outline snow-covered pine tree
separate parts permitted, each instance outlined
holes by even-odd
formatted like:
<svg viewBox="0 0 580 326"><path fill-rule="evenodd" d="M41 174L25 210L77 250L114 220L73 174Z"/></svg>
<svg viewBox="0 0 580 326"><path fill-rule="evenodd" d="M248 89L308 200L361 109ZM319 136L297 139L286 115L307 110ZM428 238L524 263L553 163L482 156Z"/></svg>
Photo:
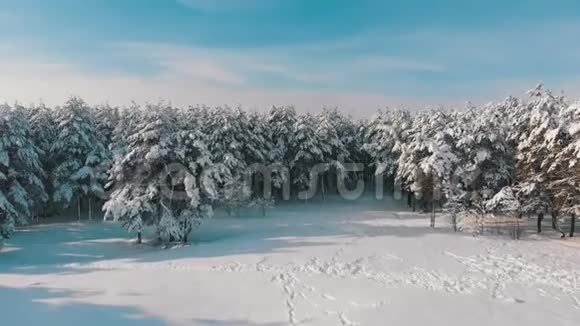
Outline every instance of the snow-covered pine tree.
<svg viewBox="0 0 580 326"><path fill-rule="evenodd" d="M110 150L112 159L115 161L121 158L126 154L129 143L128 137L135 133L137 128L142 121L143 117L143 109L134 103L130 107L119 110L119 116L111 135L111 142L108 149Z"/></svg>
<svg viewBox="0 0 580 326"><path fill-rule="evenodd" d="M412 119L410 113L405 110L392 110L388 109L378 113L370 122L366 131L364 148L370 157L371 163L374 169L373 173L376 178L386 178L388 183L393 184L398 166L397 165L403 144L405 144L407 133L411 126Z"/></svg>
<svg viewBox="0 0 580 326"><path fill-rule="evenodd" d="M316 182L319 180L310 180L315 177L319 178L320 176L311 175L315 166L319 164L324 164L324 144L317 131L317 120L310 114L298 116L293 132L294 137L293 142L288 151L292 155L292 159L290 163L290 167L291 177L295 194L311 189L311 182ZM309 199L308 196L299 199Z"/></svg>
<svg viewBox="0 0 580 326"><path fill-rule="evenodd" d="M571 216L570 238L574 235L577 219L580 218L580 187L577 185L580 185L580 101L578 99L566 109L563 115L566 130L570 136L570 142L558 157L558 162L568 162L567 169L565 164L559 164L560 168L558 172L566 181L566 185L575 185L574 188L567 187L569 191L570 204L567 208L568 212Z"/></svg>
<svg viewBox="0 0 580 326"><path fill-rule="evenodd" d="M361 162L360 156L363 150L363 142L362 133L359 132L359 127L365 125L353 120L351 116L347 116L338 111L336 121L336 132L339 139L342 144L342 148L344 148L345 152L342 159L346 162Z"/></svg>
<svg viewBox="0 0 580 326"><path fill-rule="evenodd" d="M392 164L397 166L395 177L395 184L400 185L401 189L409 193L409 205L413 207L414 212L416 208L416 192L422 191L421 187L424 177L421 168L419 167L420 161L428 155L426 141L423 136L422 130L429 131L429 115L423 112L414 115L411 124L407 130L407 134L405 138L405 142L400 145L400 154L396 163Z"/></svg>
<svg viewBox="0 0 580 326"><path fill-rule="evenodd" d="M421 187L424 201L429 200L430 206L425 205L425 208L430 210L431 214L431 219L430 223L431 227L435 227L435 210L436 204L441 204L443 199L444 188L448 185L458 163L458 159L455 153L456 139L452 129L448 127L452 116L448 114L436 114L431 121L431 129L434 134L428 143L427 148L429 155L420 162L421 173L425 178Z"/></svg>
<svg viewBox="0 0 580 326"><path fill-rule="evenodd" d="M542 197L534 196L530 199L534 201L547 195L552 215L552 224L555 229L559 229L558 219L563 203L557 200L554 192L549 189L549 185L558 180L558 175L553 173L557 170L550 170L551 160L550 155L551 149L560 147L559 142L565 135L559 125L559 114L567 105L565 99L561 96L555 96L540 84L528 92L529 99L522 109L518 110L520 114L517 121L521 131L519 137L516 171L517 188L525 192L518 196L523 199L530 196L526 194L533 191ZM544 212L541 205L535 213L538 214ZM523 202L523 206L530 207L530 202Z"/></svg>
<svg viewBox="0 0 580 326"><path fill-rule="evenodd" d="M294 136L293 132L297 119L297 115L294 107L272 107L268 114L267 122L268 128L268 138L271 144L271 150L269 154L268 160L271 164L289 168L291 162L293 157L289 149L293 146L294 140ZM288 174L281 171L277 170L273 172L272 181L274 188L278 189L282 189L285 183L290 182Z"/></svg>
<svg viewBox="0 0 580 326"><path fill-rule="evenodd" d="M124 150L117 152L110 172L111 183L113 188L108 200L103 206L105 213L105 219L111 219L122 222L124 227L129 231L137 230L139 243L141 239L141 231L144 226L155 225L160 232L160 220L163 213L161 188L167 183L167 165L171 163L168 157L171 139L171 135L175 132L175 119L171 110L160 105L149 105L142 111L138 111L141 117L135 128L131 128L132 134L127 137ZM123 115L122 121L131 116L135 117L136 113ZM161 231L157 236L162 237Z"/></svg>
<svg viewBox="0 0 580 326"><path fill-rule="evenodd" d="M272 143L269 137L269 134L267 126L267 118L265 115L253 112L248 115L249 123L249 131L252 140L251 145L253 148L252 152L255 153L249 157L249 163L267 166L274 163L270 154L272 151ZM252 199L249 206L260 208L263 216L265 217L266 209L274 206L274 200L271 194L268 194L265 189L266 176L262 173L254 173L251 169L246 172L251 174L251 183Z"/></svg>
<svg viewBox="0 0 580 326"><path fill-rule="evenodd" d="M255 112L251 113L247 113L243 112L243 119L244 129L246 132L246 144L247 150L245 153L245 159L248 164L259 163L264 164L268 163L269 156L271 149L271 144L267 138L267 132L265 122L265 117Z"/></svg>
<svg viewBox="0 0 580 326"><path fill-rule="evenodd" d="M369 127L371 122L368 120L362 119L364 120L359 120L354 123L355 131L354 133L358 150L348 150L351 154L351 159L354 163L358 163L362 164L363 170L357 174L359 174L358 180L362 179L365 185L365 191L374 189L374 185L370 184L374 177L376 169L372 164L372 159L370 154L365 147L368 141L368 137L367 136Z"/></svg>
<svg viewBox="0 0 580 326"><path fill-rule="evenodd" d="M317 127L316 131L320 142L320 148L323 153L323 158L327 166L327 170L323 172L321 179L322 193L324 197L326 192L336 192L337 186L337 178L340 173L344 172L344 167L342 163L350 160L350 154L347 149L345 144L341 138L343 123L343 117L336 107L332 109L325 108L316 117L317 123Z"/></svg>
<svg viewBox="0 0 580 326"><path fill-rule="evenodd" d="M30 132L33 142L39 150L39 156L44 172L42 179L45 189L48 194L52 194L54 190L53 185L50 178L55 165L54 159L51 155L51 147L55 141L58 130L57 130L55 122L55 113L53 109L49 108L43 104L30 107L27 111L28 120L30 125ZM47 200L43 206L43 210L42 215L47 216L51 216L54 212L53 202L51 200Z"/></svg>
<svg viewBox="0 0 580 326"><path fill-rule="evenodd" d="M81 98L71 97L63 107L58 108L55 119L58 131L49 153L55 164L52 174L53 188L53 201L62 204L67 208L76 198L77 202L79 219L81 214L81 199L84 197L89 200L89 218L92 213L91 201L97 198L103 198L104 191L103 187L107 179L106 172L110 158L108 150L103 145L90 116L90 109Z"/></svg>
<svg viewBox="0 0 580 326"><path fill-rule="evenodd" d="M445 197L445 201L443 207L443 211L449 215L451 224L456 233L459 229L459 222L470 214L469 207L468 192L464 188L463 184L457 179L452 176L451 180L444 184L443 192Z"/></svg>
<svg viewBox="0 0 580 326"><path fill-rule="evenodd" d="M157 237L164 242L178 241L187 242L188 236L192 229L199 224L200 219L211 214L211 201L218 197L214 178L217 174L211 168L211 155L206 146L201 131L187 129L178 121L179 113L173 108L163 104L148 105L142 113L143 117L133 134L129 136L126 154L116 159L111 170L114 189L109 199L103 207L105 218L122 222L125 228L130 231L137 230L139 241L142 228L147 225L155 225Z"/></svg>
<svg viewBox="0 0 580 326"><path fill-rule="evenodd" d="M348 154L342 157L342 163L353 163L358 165L349 167L356 168L357 171L349 171L345 165L344 173L339 173L337 181L339 186L344 186L348 189L355 189L359 180L362 180L364 185L365 175L365 167L369 162L369 157L363 147L366 121L354 121L350 115L338 114L337 133L339 139L343 145L343 147Z"/></svg>
<svg viewBox="0 0 580 326"><path fill-rule="evenodd" d="M450 119L450 115L442 112L435 112L427 113L423 112L415 116L407 141L402 148L398 163L397 178L399 184L415 194L416 199L420 199L424 210L430 209L433 218L434 205L436 201L440 200L440 195L443 191L446 181L450 179L458 160L454 152L454 137L448 126ZM432 217L432 226L434 221Z"/></svg>
<svg viewBox="0 0 580 326"><path fill-rule="evenodd" d="M39 149L45 153L41 155L43 162L49 160L48 156L51 147L57 135L57 129L55 123L55 112L43 104L30 107L28 110L28 118L30 126L30 131L32 139Z"/></svg>
<svg viewBox="0 0 580 326"><path fill-rule="evenodd" d="M169 191L165 190L169 198L162 202L169 202L164 205L163 214L157 229L162 240L176 240L187 243L189 234L192 230L200 225L202 219L213 216L213 204L219 197L218 187L219 177L212 159L211 153L206 145L205 138L200 130L192 130L182 127L172 135L171 147L169 149L171 163L174 167L170 175L171 182Z"/></svg>
<svg viewBox="0 0 580 326"><path fill-rule="evenodd" d="M273 147L272 160L282 162L290 162L292 158L290 156L288 152L288 147L293 143L293 137L292 133L297 119L297 115L294 107L272 107L269 113L267 122L269 129Z"/></svg>
<svg viewBox="0 0 580 326"><path fill-rule="evenodd" d="M496 194L502 186L511 185L511 188L520 204L519 212L524 215L537 214L538 218L538 232L541 232L541 222L550 205L549 197L545 190L533 183L516 182L516 156L519 143L526 138L530 130L530 120L529 107L519 99L511 96L501 102L491 104L485 107L482 112L475 110L469 115L477 118L478 128L485 135L493 135L494 145L492 150L486 150L489 154L487 162L483 168L488 176L483 179L483 187L478 187L489 193ZM482 183L474 179L476 184Z"/></svg>
<svg viewBox="0 0 580 326"><path fill-rule="evenodd" d="M559 120L559 127L547 133L545 144L548 154L543 164L550 181L546 186L560 212L562 215L566 215L570 217L570 237L574 236L575 228L575 222L580 204L580 165L578 161L580 157L580 104L577 102L561 110Z"/></svg>
<svg viewBox="0 0 580 326"><path fill-rule="evenodd" d="M92 108L91 113L92 119L95 127L98 134L101 139L101 142L108 150L113 141L114 132L116 127L120 121L120 115L119 108L111 106L107 104L108 105L102 105Z"/></svg>
<svg viewBox="0 0 580 326"><path fill-rule="evenodd" d="M212 160L216 164L215 168L219 172L220 202L233 214L238 214L240 208L248 205L252 196L252 184L247 184L246 176L249 167L254 163L263 163L265 159L264 144L259 135L253 133L246 113L240 108L234 108L225 107L211 110L208 119L204 124L204 131L208 138L209 149L212 154Z"/></svg>
<svg viewBox="0 0 580 326"><path fill-rule="evenodd" d="M510 233L514 239L519 239L521 234L521 227L520 223L521 215L521 206L512 187L506 186L496 193L493 197L486 201L485 206L486 212L489 212L493 214L498 214L502 217L507 216L512 228ZM483 223L481 227L483 230Z"/></svg>
<svg viewBox="0 0 580 326"><path fill-rule="evenodd" d="M12 108L3 104L0 108L0 244L13 233L15 226L25 224L34 213L34 209L48 199L42 180L44 174L39 155L40 151L38 147L34 145L30 131L30 127L24 111L21 107Z"/></svg>
<svg viewBox="0 0 580 326"><path fill-rule="evenodd" d="M181 123L183 124L183 128L196 129L205 130L207 127L206 122L212 118L211 115L212 109L208 107L204 106L190 106L182 111L182 119Z"/></svg>
<svg viewBox="0 0 580 326"><path fill-rule="evenodd" d="M504 187L511 184L513 177L514 151L507 140L509 130L504 123L500 112L501 108L491 104L481 109L473 108L455 118L454 134L457 139L456 148L456 153L460 159L460 166L456 173L458 179L469 193L469 204L476 200L485 201L490 199Z"/></svg>

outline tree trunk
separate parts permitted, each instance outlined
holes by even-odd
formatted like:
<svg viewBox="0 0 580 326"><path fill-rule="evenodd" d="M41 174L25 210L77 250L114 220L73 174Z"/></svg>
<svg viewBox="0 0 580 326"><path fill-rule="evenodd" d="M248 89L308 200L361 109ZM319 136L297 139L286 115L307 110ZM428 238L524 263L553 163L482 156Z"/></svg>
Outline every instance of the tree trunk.
<svg viewBox="0 0 580 326"><path fill-rule="evenodd" d="M521 213L520 213L516 220L516 240L519 240L520 238L521 229L520 228L520 220L522 217Z"/></svg>
<svg viewBox="0 0 580 326"><path fill-rule="evenodd" d="M89 220L92 220L92 202L90 196L88 199L88 208L89 216Z"/></svg>
<svg viewBox="0 0 580 326"><path fill-rule="evenodd" d="M457 214L454 210L452 214L452 218L453 228L454 232L457 232Z"/></svg>
<svg viewBox="0 0 580 326"><path fill-rule="evenodd" d="M415 212L416 210L416 204L417 200L414 194L414 192L412 192L412 211Z"/></svg>
<svg viewBox="0 0 580 326"><path fill-rule="evenodd" d="M561 233L561 238L565 238L565 234L561 229L559 225L558 218L558 212L554 210L552 212L552 218L554 225L554 229Z"/></svg>
<svg viewBox="0 0 580 326"><path fill-rule="evenodd" d="M571 216L571 225L569 237L573 237L574 236L575 228L575 223L576 217L573 213Z"/></svg>
<svg viewBox="0 0 580 326"><path fill-rule="evenodd" d="M431 228L435 228L435 202L436 201L432 200L431 205L431 222L430 224Z"/></svg>
<svg viewBox="0 0 580 326"><path fill-rule="evenodd" d="M81 218L81 199L79 195L77 202L78 219L80 222Z"/></svg>
<svg viewBox="0 0 580 326"><path fill-rule="evenodd" d="M325 186L325 178L326 174L323 174L322 179L321 177L322 185L322 191L323 201L327 200L326 199L325 189L326 191Z"/></svg>
<svg viewBox="0 0 580 326"><path fill-rule="evenodd" d="M141 244L142 242L142 235L141 228L139 228L137 234L137 244Z"/></svg>
<svg viewBox="0 0 580 326"><path fill-rule="evenodd" d="M412 208L412 203L413 201L412 196L412 192L408 191L410 192L407 192L407 204L409 208Z"/></svg>
<svg viewBox="0 0 580 326"><path fill-rule="evenodd" d="M537 233L541 233L542 229L542 222L544 217L544 213L542 212L541 211L538 215L537 222Z"/></svg>

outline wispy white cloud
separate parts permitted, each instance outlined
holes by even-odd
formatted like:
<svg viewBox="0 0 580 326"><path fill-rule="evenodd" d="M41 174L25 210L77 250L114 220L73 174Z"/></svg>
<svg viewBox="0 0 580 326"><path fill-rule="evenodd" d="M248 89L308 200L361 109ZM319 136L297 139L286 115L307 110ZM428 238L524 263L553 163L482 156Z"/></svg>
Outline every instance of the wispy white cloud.
<svg viewBox="0 0 580 326"><path fill-rule="evenodd" d="M443 65L398 57L390 56L374 56L362 56L355 58L351 69L357 70L380 71L396 71L419 72L444 72L447 68Z"/></svg>
<svg viewBox="0 0 580 326"><path fill-rule="evenodd" d="M356 118L369 117L379 108L392 107L420 108L444 106L463 107L466 100L481 104L510 95L523 96L525 90L533 86L538 80L497 80L484 87L475 87L486 90L485 94L471 96L464 94L434 96L422 95L402 96L360 91L343 91L333 90L319 91L287 88L283 89L272 89L249 84L237 84L233 85L209 83L198 75L165 73L154 75L132 75L117 73L92 73L71 64L46 63L42 60L27 58L8 57L0 55L0 98L0 102L15 102L28 103L41 101L51 105L60 105L71 95L77 95L92 103L110 103L114 105L129 105L133 101L140 103L168 100L175 105L184 106L200 104L213 105L242 105L245 109L263 111L274 105L295 105L299 111L319 112L323 107L339 107ZM547 85L555 91L566 90L568 96L579 96L580 75L578 78ZM273 71L278 68L270 67Z"/></svg>
<svg viewBox="0 0 580 326"><path fill-rule="evenodd" d="M156 43L118 43L113 46L120 50L125 51L136 60L147 60L152 64L161 68L161 74L167 76L180 76L195 79L202 81L236 85L243 85L246 81L246 77L234 69L235 62L225 59L218 51L214 51L188 47Z"/></svg>
<svg viewBox="0 0 580 326"><path fill-rule="evenodd" d="M112 56L120 55L156 68L153 74L109 70L105 72L99 67L76 66L71 64L46 64L64 62L58 58L7 56L5 51L0 51L0 100L36 101L41 98L50 103L59 103L72 94L83 96L93 103L108 100L116 104L126 104L132 101L155 101L160 98L168 99L179 105L196 104L240 104L252 108L266 108L274 104L293 104L303 109L315 110L325 106L340 106L358 116L370 114L379 107L405 105L409 107L447 105L461 106L468 99L476 103L499 99L510 94L519 95L539 81L533 77L511 76L507 73L487 80L478 77L449 83L423 82L419 77L400 82L399 76L418 76L423 72L430 73L429 77L439 74L455 73L458 65L505 64L501 51L522 51L510 40L517 40L520 33L515 31L503 36L491 33L474 34L433 30L398 36L374 32L310 44L229 49L161 43L115 43L110 50ZM397 40L425 46L430 52L414 52L398 55L388 52L388 41ZM570 96L574 96L580 79L555 78L546 80L548 87L556 90L565 89ZM565 44L555 30L570 35L570 30L553 28L536 35L543 39L555 35L548 43L554 45ZM43 53L26 48L20 43L17 50L8 53ZM571 44L566 49L568 53L574 53L579 47ZM372 79L388 76L377 82ZM398 89L406 90L402 96ZM389 85L399 87L395 91ZM378 49L379 43L385 48Z"/></svg>
<svg viewBox="0 0 580 326"><path fill-rule="evenodd" d="M162 73L178 75L183 74L211 81L234 85L244 85L261 78L277 81L294 82L296 87L309 87L313 84L321 84L327 86L338 85L350 80L355 76L362 78L369 74L396 72L440 72L445 71L445 67L441 65L412 59L393 56L380 56L359 54L351 57L337 58L326 60L327 56L312 53L299 46L295 48L266 47L243 49L231 49L199 48L173 44L153 43L137 43L129 42L115 44L115 48L125 51L137 58L147 60L152 64L163 69ZM329 44L332 50L333 45Z"/></svg>
<svg viewBox="0 0 580 326"><path fill-rule="evenodd" d="M87 72L74 65L66 64L49 64L28 59L0 57L0 90L0 102L14 102L29 103L41 101L50 105L60 105L71 95L77 95L92 103L110 103L114 105L129 105L133 101L140 103L168 100L175 105L182 106L201 104L212 105L242 105L245 109L263 111L274 105L295 105L299 111L317 112L324 107L339 107L357 118L371 116L377 109L390 106L424 107L430 105L458 104L452 100L390 96L368 92L344 91L315 91L291 89L271 89L248 84L232 86L208 83L196 75L168 73L142 76L110 73L93 73Z"/></svg>

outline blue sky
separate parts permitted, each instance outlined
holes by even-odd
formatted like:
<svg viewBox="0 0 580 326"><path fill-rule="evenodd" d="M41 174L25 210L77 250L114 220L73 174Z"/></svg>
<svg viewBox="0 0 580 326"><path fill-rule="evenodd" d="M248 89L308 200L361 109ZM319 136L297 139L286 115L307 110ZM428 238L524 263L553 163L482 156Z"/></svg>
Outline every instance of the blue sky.
<svg viewBox="0 0 580 326"><path fill-rule="evenodd" d="M266 108L273 104L293 104L305 110L338 105L357 115L364 115L384 106L462 105L467 100L478 102L502 98L510 94L520 95L539 81L545 82L548 87L572 95L580 95L580 0L489 0L485 1L445 0L175 0L0 0L0 73L0 100L28 102L41 100L55 105L74 93L96 103L108 101L113 104L169 99L177 105L196 104L239 104L252 108Z"/></svg>

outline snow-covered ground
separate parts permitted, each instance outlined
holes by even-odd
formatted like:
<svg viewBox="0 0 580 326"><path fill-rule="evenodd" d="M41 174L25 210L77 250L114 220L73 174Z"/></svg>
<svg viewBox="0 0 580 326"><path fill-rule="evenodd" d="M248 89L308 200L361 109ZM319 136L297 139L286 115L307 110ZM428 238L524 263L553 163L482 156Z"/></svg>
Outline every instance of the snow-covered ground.
<svg viewBox="0 0 580 326"><path fill-rule="evenodd" d="M0 253L0 319L3 325L258 325L264 326L289 325L577 325L580 320L580 245L572 240L560 240L550 232L540 237L527 234L521 241L510 240L508 236L474 237L468 234L452 232L444 218L438 219L436 229L430 229L428 216L409 212L398 202L388 201L376 202L368 201L280 205L264 217L252 216L251 211L239 218L219 217L207 221L194 235L192 244L185 247L166 249L133 243L134 234L128 234L115 224L91 223L73 223L36 226L20 230Z"/></svg>

